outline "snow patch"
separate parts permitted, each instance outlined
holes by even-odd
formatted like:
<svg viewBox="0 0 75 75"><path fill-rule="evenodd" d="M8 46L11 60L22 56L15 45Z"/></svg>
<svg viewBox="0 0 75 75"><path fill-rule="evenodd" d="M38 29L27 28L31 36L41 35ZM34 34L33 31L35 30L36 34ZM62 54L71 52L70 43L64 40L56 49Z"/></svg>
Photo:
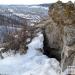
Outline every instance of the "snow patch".
<svg viewBox="0 0 75 75"><path fill-rule="evenodd" d="M19 53L15 55L9 56L1 60L0 61L0 74L5 75L60 75L60 70L59 63L56 59L52 58L49 58L41 53L40 50L37 49L41 49L39 48L43 49L43 43L44 37L43 39L43 34L39 33L38 32L37 37L33 38L32 42L29 44L28 45L28 50L26 54L24 55L20 55Z"/></svg>

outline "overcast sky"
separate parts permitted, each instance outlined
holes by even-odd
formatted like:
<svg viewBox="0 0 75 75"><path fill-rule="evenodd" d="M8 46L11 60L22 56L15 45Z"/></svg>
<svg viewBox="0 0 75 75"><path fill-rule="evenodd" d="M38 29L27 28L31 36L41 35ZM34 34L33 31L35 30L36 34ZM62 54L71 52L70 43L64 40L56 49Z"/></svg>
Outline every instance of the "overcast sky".
<svg viewBox="0 0 75 75"><path fill-rule="evenodd" d="M0 4L26 4L24 5L36 4L48 3L52 3L57 1L59 0L0 0ZM64 2L70 1L68 0L61 0ZM73 1L74 3L74 0L70 0Z"/></svg>

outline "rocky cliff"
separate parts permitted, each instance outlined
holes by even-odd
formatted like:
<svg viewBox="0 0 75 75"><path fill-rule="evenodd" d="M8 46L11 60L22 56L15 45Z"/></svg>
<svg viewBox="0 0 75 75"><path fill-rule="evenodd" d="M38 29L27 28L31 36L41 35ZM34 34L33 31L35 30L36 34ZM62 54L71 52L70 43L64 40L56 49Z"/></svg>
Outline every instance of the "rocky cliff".
<svg viewBox="0 0 75 75"><path fill-rule="evenodd" d="M49 16L50 17L46 20L37 25L37 27L41 27L43 29L44 37L45 41L44 39L44 53L47 54L48 54L48 56L57 58L60 62L61 60L61 65L63 72L67 67L68 66L72 65L71 66L75 65L75 57L74 59L75 55L75 8L74 4L70 1L67 3L63 3L60 1L57 2L52 4L49 8L49 13L48 11Z"/></svg>

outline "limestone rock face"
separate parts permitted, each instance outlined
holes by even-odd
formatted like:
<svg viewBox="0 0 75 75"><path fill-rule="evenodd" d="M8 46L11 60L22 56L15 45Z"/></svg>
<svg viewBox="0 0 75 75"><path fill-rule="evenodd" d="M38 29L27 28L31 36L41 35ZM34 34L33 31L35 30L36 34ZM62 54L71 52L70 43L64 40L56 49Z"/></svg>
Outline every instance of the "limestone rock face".
<svg viewBox="0 0 75 75"><path fill-rule="evenodd" d="M73 25L69 26L65 26L64 29L64 34L63 41L64 39L63 47L62 58L61 61L62 59L61 63L63 72L67 67L68 66L75 66L75 26L71 26Z"/></svg>
<svg viewBox="0 0 75 75"><path fill-rule="evenodd" d="M75 66L75 5L70 1L67 3L62 3L61 1L57 1L59 2L53 3L54 4L50 5L48 15L49 13L49 18L36 26L37 27L42 28L44 32L42 33L44 33L44 37L45 41L44 42L44 46L47 48L43 51L47 52L45 53L49 55L47 56L51 56L51 55L59 60L61 60L61 65L63 72L67 67L68 66Z"/></svg>
<svg viewBox="0 0 75 75"><path fill-rule="evenodd" d="M53 6L50 6L49 11L49 16L52 17L52 18L55 22L65 24L63 25L68 24L74 24L75 22L75 17L74 19L75 15L75 8L73 3L69 1L68 3L63 3L60 1L57 2L51 5Z"/></svg>
<svg viewBox="0 0 75 75"><path fill-rule="evenodd" d="M50 48L58 48L56 49L62 48L62 41L61 43L62 39L62 35L61 32L62 34L61 27L56 24L58 23L56 23L51 20L52 22L48 25L45 27L45 31L49 44Z"/></svg>
<svg viewBox="0 0 75 75"><path fill-rule="evenodd" d="M64 72L64 70L68 67L66 66L75 65L75 7L73 3L69 1L68 3L63 3L60 1L57 2L53 4L49 7L49 16L48 20L46 20L44 24L41 25L44 27L44 33L46 41L46 44L44 44L48 46L48 49L46 49L49 53L50 54L55 55L53 56L57 56L55 57L59 59L61 58L61 66Z"/></svg>
<svg viewBox="0 0 75 75"><path fill-rule="evenodd" d="M45 30L45 36L46 34L45 38L47 39L48 51L50 55L50 56L54 56L55 57L59 60L61 59L61 53L63 46L63 36L62 38L63 34L62 28L63 28L60 24L60 26L52 20L50 20L50 23L46 25Z"/></svg>

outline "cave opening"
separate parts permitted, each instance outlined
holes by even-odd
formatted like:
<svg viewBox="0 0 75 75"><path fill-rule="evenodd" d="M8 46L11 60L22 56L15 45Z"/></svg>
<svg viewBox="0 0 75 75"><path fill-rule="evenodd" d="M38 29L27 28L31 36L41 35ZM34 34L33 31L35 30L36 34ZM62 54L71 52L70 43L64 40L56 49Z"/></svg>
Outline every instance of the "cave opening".
<svg viewBox="0 0 75 75"><path fill-rule="evenodd" d="M55 58L59 61L61 61L61 53L56 52L61 50L58 50L60 49L50 48L50 46L48 44L48 39L46 37L45 33L42 35L44 35L44 39L43 43L44 45L43 50L44 48L44 54L48 56L50 58Z"/></svg>

